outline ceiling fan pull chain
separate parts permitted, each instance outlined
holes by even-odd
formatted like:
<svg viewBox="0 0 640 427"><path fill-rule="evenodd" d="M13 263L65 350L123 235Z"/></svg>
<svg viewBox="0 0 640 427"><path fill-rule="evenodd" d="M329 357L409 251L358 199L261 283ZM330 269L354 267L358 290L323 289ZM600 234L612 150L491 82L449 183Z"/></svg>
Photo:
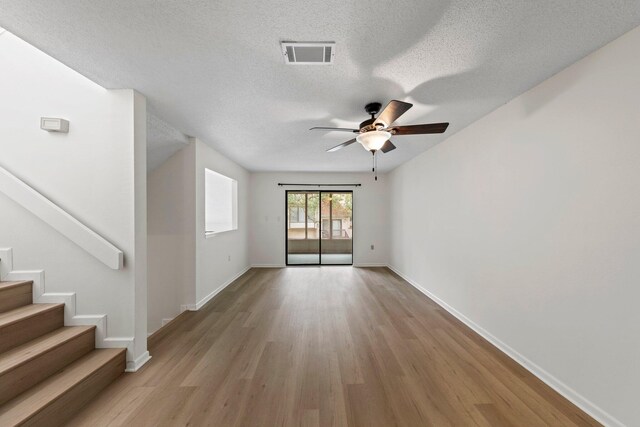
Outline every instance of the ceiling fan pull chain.
<svg viewBox="0 0 640 427"><path fill-rule="evenodd" d="M372 162L372 172L375 172L375 152L374 150L370 151L372 152L372 157L373 155Z"/></svg>
<svg viewBox="0 0 640 427"><path fill-rule="evenodd" d="M374 178L376 182L377 180L377 158L375 154L376 154L377 150L374 150L372 151L373 155L373 166Z"/></svg>

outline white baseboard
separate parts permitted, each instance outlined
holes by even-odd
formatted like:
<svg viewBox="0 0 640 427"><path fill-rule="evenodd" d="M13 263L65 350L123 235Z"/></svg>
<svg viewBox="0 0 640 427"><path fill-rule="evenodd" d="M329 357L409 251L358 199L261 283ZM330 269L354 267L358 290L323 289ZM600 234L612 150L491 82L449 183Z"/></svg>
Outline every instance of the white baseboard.
<svg viewBox="0 0 640 427"><path fill-rule="evenodd" d="M171 318L162 318L161 321L161 326L157 329L153 331L147 333L147 337L149 337L155 333L159 331L174 320L178 316ZM181 308L180 314L185 311L187 311L184 305L182 305Z"/></svg>
<svg viewBox="0 0 640 427"><path fill-rule="evenodd" d="M596 420L606 426L624 427L624 424L608 413L553 376L518 352L497 338L450 305L410 278L402 273L395 267L388 265L387 267L414 287L439 305L470 328L542 381Z"/></svg>
<svg viewBox="0 0 640 427"><path fill-rule="evenodd" d="M139 357L132 361L127 361L126 366L125 372L135 372L138 370L152 358L147 350L146 352L140 355Z"/></svg>
<svg viewBox="0 0 640 427"><path fill-rule="evenodd" d="M287 266L284 264L253 264L252 263L251 268L284 268Z"/></svg>
<svg viewBox="0 0 640 427"><path fill-rule="evenodd" d="M195 304L186 304L181 306L181 312L186 310L191 311L197 311L224 289L252 268L250 265L243 270L239 273L234 276L216 289L207 295Z"/></svg>
<svg viewBox="0 0 640 427"><path fill-rule="evenodd" d="M383 267L387 267L387 264L385 263L355 263L354 262L353 267L360 268L366 268Z"/></svg>
<svg viewBox="0 0 640 427"><path fill-rule="evenodd" d="M64 303L64 324L68 326L95 326L95 348L127 348L127 367L131 363L139 367L134 360L134 354L133 337L109 337L107 333L107 316L103 314L91 315L85 315L77 314L76 307L76 293L54 293L45 291L45 275L43 270L21 271L13 269L12 248L0 248L0 280L13 281L33 281L33 303Z"/></svg>

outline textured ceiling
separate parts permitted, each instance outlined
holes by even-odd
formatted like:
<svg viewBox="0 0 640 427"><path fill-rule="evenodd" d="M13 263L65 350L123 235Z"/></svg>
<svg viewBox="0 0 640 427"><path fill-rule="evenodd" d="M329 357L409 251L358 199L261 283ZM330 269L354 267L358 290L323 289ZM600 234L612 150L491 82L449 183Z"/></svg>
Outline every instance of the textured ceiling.
<svg viewBox="0 0 640 427"><path fill-rule="evenodd" d="M356 144L333 154L324 150L350 138L350 133L309 133L309 126L354 126L367 117L362 108L367 102L397 99L412 102L416 105L399 120L399 124L447 121L452 123L445 136L406 136L393 139L399 149L381 156L379 168L387 171L425 150L577 60L640 24L640 1L564 0L545 1L519 0L487 1L365 0L194 1L124 0L75 2L66 0L16 1L0 0L0 25L107 88L134 88L146 95L154 112L185 134L196 136L250 170L367 171L372 157ZM280 40L310 41L329 40L337 42L335 64L331 66L285 66L279 47Z"/></svg>

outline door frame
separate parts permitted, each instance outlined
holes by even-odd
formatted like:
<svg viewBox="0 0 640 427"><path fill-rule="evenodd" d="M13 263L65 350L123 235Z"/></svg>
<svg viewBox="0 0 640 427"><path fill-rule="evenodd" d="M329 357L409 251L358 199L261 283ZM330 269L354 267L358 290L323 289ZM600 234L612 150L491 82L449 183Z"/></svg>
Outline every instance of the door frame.
<svg viewBox="0 0 640 427"><path fill-rule="evenodd" d="M331 190L327 191L319 190L285 190L285 219L284 223L285 251L285 266L353 266L353 243L354 235L353 231L354 215L353 190ZM290 264L288 258L288 219L289 214L288 197L289 193L317 193L319 198L319 211L320 227L318 235L318 263ZM352 229L351 242L351 264L330 264L322 263L322 193L334 193L351 194L352 201L351 224ZM332 225L330 220L330 226L329 233L331 236L332 230ZM307 213L305 208L305 225L306 227Z"/></svg>

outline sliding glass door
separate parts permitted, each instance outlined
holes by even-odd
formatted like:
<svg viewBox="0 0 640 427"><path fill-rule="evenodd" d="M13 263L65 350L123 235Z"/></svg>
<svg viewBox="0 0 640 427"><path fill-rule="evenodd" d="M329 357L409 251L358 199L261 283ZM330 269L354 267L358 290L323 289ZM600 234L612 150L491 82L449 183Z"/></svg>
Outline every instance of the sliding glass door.
<svg viewBox="0 0 640 427"><path fill-rule="evenodd" d="M320 263L320 245L319 240L320 214L319 203L320 197L318 192L293 192L287 191L287 230L286 228L287 265L316 265Z"/></svg>
<svg viewBox="0 0 640 427"><path fill-rule="evenodd" d="M352 191L323 192L317 191L286 191L287 224L286 231L286 265L351 265L353 261L352 252L353 221L352 212Z"/></svg>

